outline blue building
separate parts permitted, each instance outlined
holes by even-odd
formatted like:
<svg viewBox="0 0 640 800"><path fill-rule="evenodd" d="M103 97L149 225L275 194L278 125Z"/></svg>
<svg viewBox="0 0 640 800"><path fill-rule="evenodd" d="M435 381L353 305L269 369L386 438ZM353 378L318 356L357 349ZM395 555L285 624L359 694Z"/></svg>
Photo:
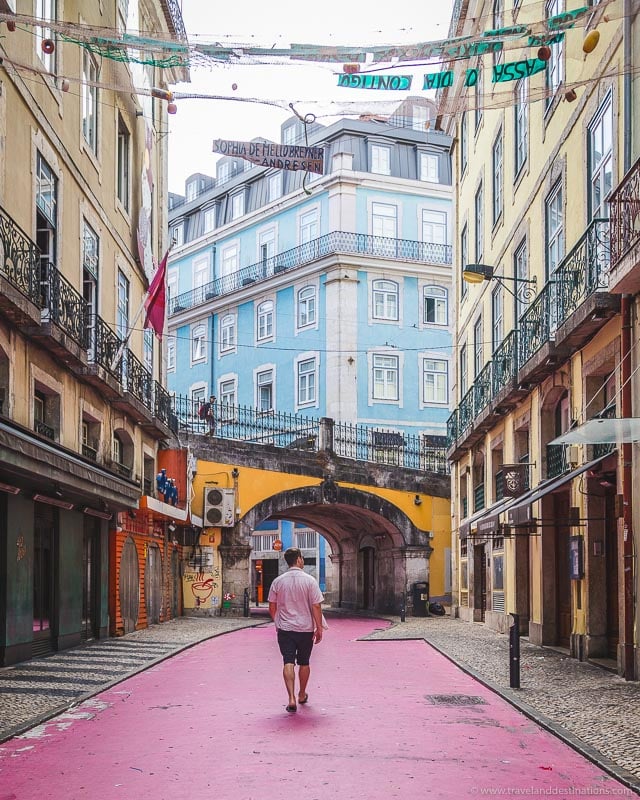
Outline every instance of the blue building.
<svg viewBox="0 0 640 800"><path fill-rule="evenodd" d="M452 329L452 207L450 137L435 128L435 105L426 98L409 98L390 118L367 117L308 127L295 115L282 125L281 143L318 145L324 149L324 175L258 167L238 157L220 157L215 178L197 173L187 181L185 196L170 195L169 232L174 244L168 267L168 322L167 381L169 392L191 398L194 407L214 393L220 410L249 406L265 414L275 410L369 426L383 448L390 436L444 437L449 414Z"/></svg>

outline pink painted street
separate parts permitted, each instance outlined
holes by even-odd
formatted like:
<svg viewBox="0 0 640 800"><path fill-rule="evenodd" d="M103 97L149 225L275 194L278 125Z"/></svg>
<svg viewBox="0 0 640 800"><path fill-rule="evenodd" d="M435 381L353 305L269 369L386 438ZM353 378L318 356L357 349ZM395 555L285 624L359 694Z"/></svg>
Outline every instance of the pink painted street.
<svg viewBox="0 0 640 800"><path fill-rule="evenodd" d="M391 641L361 640L387 623L377 620L332 618L323 642L314 649L308 702L295 713L285 713L286 698L274 628L271 624L240 630L203 642L119 684L46 723L0 745L0 800L78 800L216 798L223 800L326 800L337 797L377 800L507 795L632 796L628 789L518 711L421 640Z"/></svg>

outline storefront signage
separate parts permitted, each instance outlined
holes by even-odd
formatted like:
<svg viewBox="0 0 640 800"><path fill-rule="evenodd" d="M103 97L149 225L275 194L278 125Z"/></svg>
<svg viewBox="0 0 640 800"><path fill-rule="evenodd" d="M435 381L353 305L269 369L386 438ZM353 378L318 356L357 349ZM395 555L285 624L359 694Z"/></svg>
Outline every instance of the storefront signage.
<svg viewBox="0 0 640 800"><path fill-rule="evenodd" d="M253 142L217 139L213 143L213 152L222 155L239 157L251 162L260 166L293 171L304 170L322 175L324 171L323 161L324 149L320 147L312 147L293 145L285 145L266 142Z"/></svg>

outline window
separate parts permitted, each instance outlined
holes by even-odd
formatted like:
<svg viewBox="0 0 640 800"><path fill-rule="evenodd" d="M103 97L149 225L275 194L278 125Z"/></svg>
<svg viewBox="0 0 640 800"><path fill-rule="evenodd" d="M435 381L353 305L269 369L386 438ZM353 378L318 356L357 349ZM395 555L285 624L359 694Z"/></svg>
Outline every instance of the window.
<svg viewBox="0 0 640 800"><path fill-rule="evenodd" d="M420 153L420 180L434 182L439 182L439 159L437 155L430 153Z"/></svg>
<svg viewBox="0 0 640 800"><path fill-rule="evenodd" d="M482 120L483 112L483 88L482 84L483 78L483 66L481 61L479 61L477 79L474 88L474 108L475 130L477 132Z"/></svg>
<svg viewBox="0 0 640 800"><path fill-rule="evenodd" d="M392 355L377 355L373 354L373 399L378 400L386 400L397 401L399 397L399 360L398 356Z"/></svg>
<svg viewBox="0 0 640 800"><path fill-rule="evenodd" d="M121 340L125 338L128 330L129 310L129 282L125 275L118 269L117 286L117 306L116 319L117 335Z"/></svg>
<svg viewBox="0 0 640 800"><path fill-rule="evenodd" d="M468 121L467 112L463 112L460 124L460 173L463 174L466 168L468 161Z"/></svg>
<svg viewBox="0 0 640 800"><path fill-rule="evenodd" d="M221 380L219 386L219 401L220 409L224 419L230 411L230 407L237 405L236 394L236 380L234 379Z"/></svg>
<svg viewBox="0 0 640 800"><path fill-rule="evenodd" d="M130 134L121 116L119 114L118 119L117 158L117 197L123 208L128 212L130 208Z"/></svg>
<svg viewBox="0 0 640 800"><path fill-rule="evenodd" d="M128 11L128 6L129 0L118 0L117 3L118 16L117 14L118 30L119 32L123 32L127 29Z"/></svg>
<svg viewBox="0 0 640 800"><path fill-rule="evenodd" d="M166 296L166 302L169 314L173 313L176 309L174 307L173 301L178 295L178 271L174 269L169 271L168 270Z"/></svg>
<svg viewBox="0 0 640 800"><path fill-rule="evenodd" d="M271 202L281 197L283 181L281 172L268 176L268 201Z"/></svg>
<svg viewBox="0 0 640 800"><path fill-rule="evenodd" d="M99 75L97 62L93 54L89 50L83 49L83 75L82 98L82 130L84 138L91 151L95 154L97 153L98 125L98 92L97 83Z"/></svg>
<svg viewBox="0 0 640 800"><path fill-rule="evenodd" d="M460 381L459 391L461 400L467 392L468 384L468 365L467 346L465 344L461 346L459 359Z"/></svg>
<svg viewBox="0 0 640 800"><path fill-rule="evenodd" d="M314 357L308 359L300 360L297 365L297 380L298 406L313 404L316 400L316 361Z"/></svg>
<svg viewBox="0 0 640 800"><path fill-rule="evenodd" d="M564 237L563 218L562 185L558 182L545 201L545 214L546 262L547 280L553 275L559 266L564 254Z"/></svg>
<svg viewBox="0 0 640 800"><path fill-rule="evenodd" d="M171 238L174 246L179 247L184 243L184 224L181 222L171 227Z"/></svg>
<svg viewBox="0 0 640 800"><path fill-rule="evenodd" d="M47 72L54 72L56 67L55 49L53 53L45 53L42 48L42 42L47 39L55 40L53 32L50 27L44 25L35 27L35 43L36 53L42 62ZM57 13L56 0L36 0L35 13L36 17L44 22L55 21L57 18Z"/></svg>
<svg viewBox="0 0 640 800"><path fill-rule="evenodd" d="M447 244L447 216L445 212L430 211L423 209L422 214L422 241L431 243L442 244Z"/></svg>
<svg viewBox="0 0 640 800"><path fill-rule="evenodd" d="M273 273L273 261L269 261L275 256L276 248L276 228L270 228L265 230L260 231L258 237L258 259L262 262L263 272L263 276Z"/></svg>
<svg viewBox="0 0 640 800"><path fill-rule="evenodd" d="M483 258L484 236L483 207L483 187L481 183L475 195L474 205L475 213L475 259L476 263L481 263Z"/></svg>
<svg viewBox="0 0 640 800"><path fill-rule="evenodd" d="M502 344L504 336L504 300L502 286L497 286L492 293L492 353Z"/></svg>
<svg viewBox="0 0 640 800"><path fill-rule="evenodd" d="M301 214L299 218L299 243L302 244L309 242L317 238L319 234L318 221L318 213L317 209L312 209Z"/></svg>
<svg viewBox="0 0 640 800"><path fill-rule="evenodd" d="M514 254L514 274L517 279L528 280L528 262L527 243L525 238L520 244ZM524 299L519 292L516 301L516 320L519 320L525 308Z"/></svg>
<svg viewBox="0 0 640 800"><path fill-rule="evenodd" d="M502 215L503 211L503 142L502 129L500 129L493 144L492 153L492 161L493 171L492 175L493 195L493 224L495 225Z"/></svg>
<svg viewBox="0 0 640 800"><path fill-rule="evenodd" d="M145 367L149 373L153 373L153 329L148 328L143 331L143 362Z"/></svg>
<svg viewBox="0 0 640 800"><path fill-rule="evenodd" d="M551 52L551 56L548 61L545 73L546 86L548 94L545 100L545 110L550 107L557 92L564 78L564 67L563 63L564 47L564 39L555 43L550 46ZM547 19L560 14L563 10L563 0L547 0L545 7L545 15Z"/></svg>
<svg viewBox="0 0 640 800"><path fill-rule="evenodd" d="M372 221L371 232L373 236L377 236L389 238L397 238L397 228L398 224L397 219L397 206L374 202L371 207Z"/></svg>
<svg viewBox="0 0 640 800"><path fill-rule="evenodd" d="M314 286L308 286L299 290L297 294L297 328L303 328L309 326L314 325L316 321L316 291Z"/></svg>
<svg viewBox="0 0 640 800"><path fill-rule="evenodd" d="M318 545L318 535L316 531L308 530L301 531L295 530L296 546L300 549L314 550Z"/></svg>
<svg viewBox="0 0 640 800"><path fill-rule="evenodd" d="M295 144L297 137L297 133L295 123L284 128L283 133L283 144Z"/></svg>
<svg viewBox="0 0 640 800"><path fill-rule="evenodd" d="M273 370L269 369L257 372L256 379L257 406L260 411L271 411L273 408Z"/></svg>
<svg viewBox="0 0 640 800"><path fill-rule="evenodd" d="M204 324L198 323L192 327L191 332L192 350L191 363L201 362L206 359L206 328Z"/></svg>
<svg viewBox="0 0 640 800"><path fill-rule="evenodd" d="M204 286L209 282L210 276L209 255L204 255L206 256L194 259L193 264L193 289L198 289Z"/></svg>
<svg viewBox="0 0 640 800"><path fill-rule="evenodd" d="M176 340L175 336L169 336L167 339L167 372L174 372L176 368Z"/></svg>
<svg viewBox="0 0 640 800"><path fill-rule="evenodd" d="M222 249L221 260L221 274L223 277L235 273L239 268L239 248L238 244L233 244L227 246Z"/></svg>
<svg viewBox="0 0 640 800"><path fill-rule="evenodd" d="M244 193L240 193L231 196L231 219L235 220L245 214L244 210L245 202Z"/></svg>
<svg viewBox="0 0 640 800"><path fill-rule="evenodd" d="M399 288L397 282L382 280L375 280L372 284L372 315L374 319L398 321L399 293Z"/></svg>
<svg viewBox="0 0 640 800"><path fill-rule="evenodd" d="M431 403L446 404L448 401L448 365L446 360L426 358L423 361L423 394L425 403Z"/></svg>
<svg viewBox="0 0 640 800"><path fill-rule="evenodd" d="M514 108L514 141L515 149L514 170L516 177L526 162L528 155L528 83L527 79L522 79L517 83L515 92L516 96L516 100Z"/></svg>
<svg viewBox="0 0 640 800"><path fill-rule="evenodd" d="M503 0L493 0L492 19L492 28L494 31L502 29L504 26L504 5ZM494 64L500 63L504 57L504 50L500 50L493 53Z"/></svg>
<svg viewBox="0 0 640 800"><path fill-rule="evenodd" d="M375 145L371 145L371 172L378 174L389 175L391 174L390 160L391 158L391 150L388 146Z"/></svg>
<svg viewBox="0 0 640 800"><path fill-rule="evenodd" d="M429 108L425 106L413 106L412 125L412 130L425 131L427 123L429 120Z"/></svg>
<svg viewBox="0 0 640 800"><path fill-rule="evenodd" d="M186 185L186 202L191 202L197 197L198 193L198 182L194 180L190 182Z"/></svg>
<svg viewBox="0 0 640 800"><path fill-rule="evenodd" d="M203 220L203 233L207 233L213 231L216 226L216 206L210 208L204 209Z"/></svg>
<svg viewBox="0 0 640 800"><path fill-rule="evenodd" d="M604 202L612 187L612 131L613 123L611 95L609 95L597 113L588 130L588 158L589 184L589 219L608 218L609 214L608 203Z"/></svg>
<svg viewBox="0 0 640 800"><path fill-rule="evenodd" d="M220 352L227 352L236 348L236 319L235 314L225 314L220 321Z"/></svg>
<svg viewBox="0 0 640 800"><path fill-rule="evenodd" d="M124 453L124 447L121 439L118 433L113 434L112 450L112 454L113 462L117 465L123 465Z"/></svg>
<svg viewBox="0 0 640 800"><path fill-rule="evenodd" d="M97 235L91 226L85 221L83 221L83 269L90 273L96 280L98 276L99 245L99 240Z"/></svg>
<svg viewBox="0 0 640 800"><path fill-rule="evenodd" d="M217 171L217 184L222 185L230 180L231 174L231 165L229 161L225 162L218 162Z"/></svg>
<svg viewBox="0 0 640 800"><path fill-rule="evenodd" d="M260 341L273 338L274 308L273 301L269 300L259 304L257 308L257 340Z"/></svg>
<svg viewBox="0 0 640 800"><path fill-rule="evenodd" d="M447 290L441 287L433 286L428 286L424 288L424 303L423 320L425 324L447 325L448 321L447 300Z"/></svg>
<svg viewBox="0 0 640 800"><path fill-rule="evenodd" d="M468 227L465 223L460 236L460 257L461 271L465 268L468 262ZM461 280L461 297L464 297L468 291L468 286L465 280Z"/></svg>
<svg viewBox="0 0 640 800"><path fill-rule="evenodd" d="M479 317L474 324L473 335L474 357L474 377L477 377L483 368L483 330L482 317Z"/></svg>

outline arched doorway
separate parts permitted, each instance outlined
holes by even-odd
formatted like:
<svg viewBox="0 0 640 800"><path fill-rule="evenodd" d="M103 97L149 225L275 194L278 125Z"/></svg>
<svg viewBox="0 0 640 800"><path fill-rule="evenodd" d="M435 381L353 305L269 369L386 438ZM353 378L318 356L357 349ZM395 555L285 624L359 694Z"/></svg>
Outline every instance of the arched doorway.
<svg viewBox="0 0 640 800"><path fill-rule="evenodd" d="M158 546L154 544L147 547L147 555L145 567L145 598L147 618L147 624L156 624L160 622L160 618L162 607L162 558L160 550Z"/></svg>
<svg viewBox="0 0 640 800"><path fill-rule="evenodd" d="M140 597L140 580L138 555L133 539L129 536L124 542L120 562L119 586L120 608L124 633L135 631L138 620Z"/></svg>
<svg viewBox="0 0 640 800"><path fill-rule="evenodd" d="M365 546L360 548L360 553L362 596L362 608L366 610L375 610L376 565L376 554L375 547L371 546Z"/></svg>

